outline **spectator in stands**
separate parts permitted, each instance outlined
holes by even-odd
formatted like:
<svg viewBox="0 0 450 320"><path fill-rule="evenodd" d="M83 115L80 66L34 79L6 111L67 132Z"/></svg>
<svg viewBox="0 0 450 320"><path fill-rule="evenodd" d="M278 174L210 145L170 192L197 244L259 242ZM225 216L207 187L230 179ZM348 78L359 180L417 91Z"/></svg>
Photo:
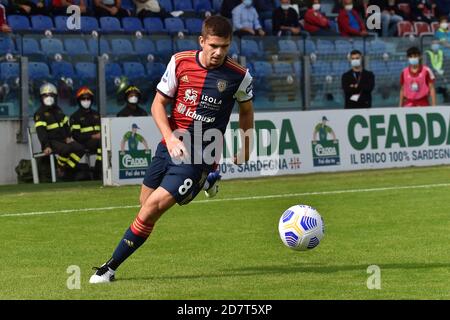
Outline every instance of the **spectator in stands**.
<svg viewBox="0 0 450 320"><path fill-rule="evenodd" d="M431 50L426 50L426 52L429 64L435 74L436 78L436 83L442 83L436 87L436 91L438 94L442 94L443 98L444 98L444 102L449 102L449 95L446 86L442 84L447 84L448 81L444 71L444 53L441 47L439 40L436 39L432 41Z"/></svg>
<svg viewBox="0 0 450 320"><path fill-rule="evenodd" d="M232 11L232 18L234 33L239 36L252 35L257 35L264 36L265 33L260 23L258 14L254 6L252 0L242 0L242 3L236 7Z"/></svg>
<svg viewBox="0 0 450 320"><path fill-rule="evenodd" d="M435 17L448 16L450 15L450 0L434 0L435 6L436 4L435 13Z"/></svg>
<svg viewBox="0 0 450 320"><path fill-rule="evenodd" d="M401 74L400 81L401 86L400 91L400 99L399 103L400 107L407 107L430 106L429 97L431 97L431 105L436 106L436 93L434 85L435 77L431 69L421 63L421 53L418 47L412 47L407 50L407 54L409 66L404 69Z"/></svg>
<svg viewBox="0 0 450 320"><path fill-rule="evenodd" d="M94 0L94 8L95 12L98 17L107 16L111 16L119 18L126 17L130 16L130 12L127 10L121 7L121 0Z"/></svg>
<svg viewBox="0 0 450 320"><path fill-rule="evenodd" d="M275 9L274 1L272 0L254 0L254 6L258 13L260 20L263 21L266 19L268 19L272 18L272 14Z"/></svg>
<svg viewBox="0 0 450 320"><path fill-rule="evenodd" d="M368 35L365 25L363 20L356 10L353 7L353 0L343 0L343 7L340 9L338 17L338 24L340 32L342 36L364 36Z"/></svg>
<svg viewBox="0 0 450 320"><path fill-rule="evenodd" d="M300 30L299 17L296 11L291 7L290 0L280 0L280 7L276 8L273 12L272 20L273 26L273 34L278 36L283 35L296 35L300 34Z"/></svg>
<svg viewBox="0 0 450 320"><path fill-rule="evenodd" d="M333 24L325 15L320 12L320 0L309 0L309 8L306 12L304 16L304 29L312 35L315 36L335 36L339 34L333 29Z"/></svg>
<svg viewBox="0 0 450 320"><path fill-rule="evenodd" d="M229 19L232 19L232 10L236 7L241 4L242 1L240 0L223 0L220 11L220 15L225 17Z"/></svg>
<svg viewBox="0 0 450 320"><path fill-rule="evenodd" d="M139 107L139 103L141 96L141 92L138 87L131 85L125 90L126 104L126 106L121 110L118 112L117 117L141 116L148 116L147 112L143 109Z"/></svg>
<svg viewBox="0 0 450 320"><path fill-rule="evenodd" d="M450 47L450 33L448 27L448 19L445 15L440 18L439 24L439 28L436 30L435 37L436 38L441 41L442 45L447 46L445 47Z"/></svg>
<svg viewBox="0 0 450 320"><path fill-rule="evenodd" d="M91 15L92 13L88 11L85 2L85 0L79 0L79 2L75 2L72 0L52 0L51 3L49 10L52 14L53 16L62 15L67 15L67 8L72 5L76 4L80 7L80 11L82 15L87 15L85 14Z"/></svg>
<svg viewBox="0 0 450 320"><path fill-rule="evenodd" d="M299 19L302 20L308 8L308 1L310 0L291 0L291 4L294 9L295 9L299 16Z"/></svg>
<svg viewBox="0 0 450 320"><path fill-rule="evenodd" d="M28 15L47 14L45 6L44 0L41 0L36 3L32 1L26 0L11 0L10 5L11 9L11 13L17 14Z"/></svg>
<svg viewBox="0 0 450 320"><path fill-rule="evenodd" d="M434 16L433 11L436 6L432 1L433 0L410 0L411 14L411 19L414 21L421 21L429 23L430 23L437 20Z"/></svg>
<svg viewBox="0 0 450 320"><path fill-rule="evenodd" d="M375 77L373 73L363 68L362 53L358 50L353 50L350 54L351 69L343 74L341 79L342 87L345 97L345 109L360 108L370 108L372 104L372 98L371 94L375 85Z"/></svg>
<svg viewBox="0 0 450 320"><path fill-rule="evenodd" d="M7 23L6 15L6 11L5 7L1 4L0 5L0 31L5 33L10 32L12 31L8 24Z"/></svg>
<svg viewBox="0 0 450 320"><path fill-rule="evenodd" d="M170 17L177 17L184 13L183 11L175 11L168 13L160 4L158 0L133 0L136 7L136 13L138 17L142 19L148 17L158 17L162 19Z"/></svg>
<svg viewBox="0 0 450 320"><path fill-rule="evenodd" d="M398 14L400 10L398 8L395 4L395 1L392 2L387 0L370 0L369 5L375 5L379 7L381 12L381 24L382 30L381 35L384 37L392 37L396 35L397 31L397 26L398 22L403 21L403 17Z"/></svg>

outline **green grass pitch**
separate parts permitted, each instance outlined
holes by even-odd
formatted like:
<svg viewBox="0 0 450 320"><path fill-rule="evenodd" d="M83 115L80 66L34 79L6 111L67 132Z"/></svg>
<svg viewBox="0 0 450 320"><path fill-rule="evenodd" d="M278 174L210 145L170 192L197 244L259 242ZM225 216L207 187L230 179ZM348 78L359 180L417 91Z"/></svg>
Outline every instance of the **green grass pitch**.
<svg viewBox="0 0 450 320"><path fill-rule="evenodd" d="M67 183L7 186L0 187L0 299L297 299L450 299L450 166L434 167L366 171L348 173L316 174L229 181L222 181L217 200L207 200L202 193L191 204L181 207L175 206L161 218L147 242L118 269L115 283L95 286L88 283L92 266L98 266L108 258L137 213L139 186L103 187L98 183ZM324 218L326 231L322 244L310 251L298 252L285 248L278 236L278 220L285 209L300 202L317 208ZM80 289L69 290L67 267L77 265L81 272ZM379 266L381 273L381 289L368 289L367 282L372 275L367 269L371 265Z"/></svg>

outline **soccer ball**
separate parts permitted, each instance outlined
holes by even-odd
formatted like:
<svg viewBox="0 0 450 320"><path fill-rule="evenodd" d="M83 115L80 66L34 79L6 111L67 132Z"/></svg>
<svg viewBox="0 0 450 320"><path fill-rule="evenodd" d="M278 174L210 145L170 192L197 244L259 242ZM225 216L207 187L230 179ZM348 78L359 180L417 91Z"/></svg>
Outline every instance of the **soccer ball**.
<svg viewBox="0 0 450 320"><path fill-rule="evenodd" d="M281 239L286 246L292 249L300 251L310 250L318 246L324 235L324 223L322 217L315 208L305 205L296 205L289 208L284 212L279 221L279 232Z"/></svg>

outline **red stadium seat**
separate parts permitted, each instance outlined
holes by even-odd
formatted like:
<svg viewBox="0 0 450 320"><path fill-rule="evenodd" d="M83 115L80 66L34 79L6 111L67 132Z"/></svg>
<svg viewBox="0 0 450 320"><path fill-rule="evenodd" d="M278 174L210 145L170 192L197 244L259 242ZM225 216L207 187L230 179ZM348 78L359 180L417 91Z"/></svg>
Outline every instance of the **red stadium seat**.
<svg viewBox="0 0 450 320"><path fill-rule="evenodd" d="M438 30L440 26L439 22L432 22L431 25L432 32L434 33Z"/></svg>
<svg viewBox="0 0 450 320"><path fill-rule="evenodd" d="M415 32L414 27L412 23L408 21L401 21L397 23L398 36L402 37L412 35L410 34L415 35Z"/></svg>
<svg viewBox="0 0 450 320"><path fill-rule="evenodd" d="M431 33L431 29L429 24L427 22L423 22L415 21L414 24L414 30L416 34L417 35L419 36L425 33L429 34Z"/></svg>

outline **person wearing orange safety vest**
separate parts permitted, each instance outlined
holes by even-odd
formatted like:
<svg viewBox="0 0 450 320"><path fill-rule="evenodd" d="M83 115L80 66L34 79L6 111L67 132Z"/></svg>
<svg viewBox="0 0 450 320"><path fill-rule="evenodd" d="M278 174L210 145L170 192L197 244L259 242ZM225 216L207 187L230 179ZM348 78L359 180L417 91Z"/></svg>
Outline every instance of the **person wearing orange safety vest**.
<svg viewBox="0 0 450 320"><path fill-rule="evenodd" d="M101 138L101 126L100 128L101 119L100 114L96 111L92 109L94 98L94 94L89 88L84 86L79 89L76 94L76 98L79 108L76 112L71 115L70 120L70 126L73 138L92 154L96 154L96 160L93 175L93 179L100 179L102 172L102 161Z"/></svg>
<svg viewBox="0 0 450 320"><path fill-rule="evenodd" d="M72 138L72 136L69 125L69 119L57 104L57 89L52 83L45 83L40 88L40 95L41 105L34 115L35 127L43 152L47 155L54 153L57 155L58 171L59 176L68 179L74 178L78 168L79 162L85 151L84 147Z"/></svg>

